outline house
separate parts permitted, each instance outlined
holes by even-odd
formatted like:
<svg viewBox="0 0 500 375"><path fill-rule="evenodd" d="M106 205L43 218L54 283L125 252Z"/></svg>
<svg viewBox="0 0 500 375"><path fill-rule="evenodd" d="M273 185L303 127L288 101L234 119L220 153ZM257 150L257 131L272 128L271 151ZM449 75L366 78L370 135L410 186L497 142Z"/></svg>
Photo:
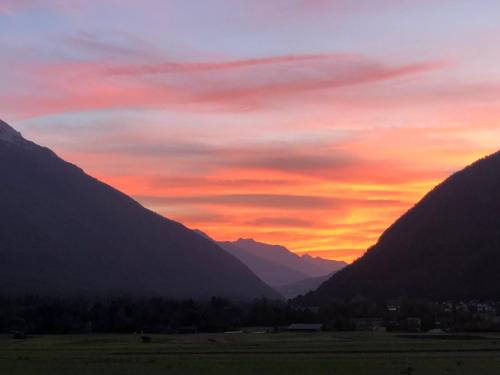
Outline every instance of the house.
<svg viewBox="0 0 500 375"><path fill-rule="evenodd" d="M291 332L318 332L322 331L323 327L323 324L290 324L292 325L288 326L287 330Z"/></svg>
<svg viewBox="0 0 500 375"><path fill-rule="evenodd" d="M376 318L359 318L351 319L351 321L354 326L356 331L384 331L385 327L383 319L375 317Z"/></svg>
<svg viewBox="0 0 500 375"><path fill-rule="evenodd" d="M389 300L387 304L387 311L389 311L391 313L396 313L400 311L401 306L401 302L398 300Z"/></svg>

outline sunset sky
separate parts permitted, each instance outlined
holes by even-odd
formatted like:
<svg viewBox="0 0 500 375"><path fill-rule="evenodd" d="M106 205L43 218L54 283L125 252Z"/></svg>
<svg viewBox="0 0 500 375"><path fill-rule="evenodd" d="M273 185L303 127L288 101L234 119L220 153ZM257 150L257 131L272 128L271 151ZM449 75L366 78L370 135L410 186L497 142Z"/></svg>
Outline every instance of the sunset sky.
<svg viewBox="0 0 500 375"><path fill-rule="evenodd" d="M284 245L295 252L351 261L377 240L382 231L444 177L500 147L500 1L479 0L145 0L0 0L0 116L30 139L54 150L58 155L130 195L149 208L224 241L244 237Z"/></svg>

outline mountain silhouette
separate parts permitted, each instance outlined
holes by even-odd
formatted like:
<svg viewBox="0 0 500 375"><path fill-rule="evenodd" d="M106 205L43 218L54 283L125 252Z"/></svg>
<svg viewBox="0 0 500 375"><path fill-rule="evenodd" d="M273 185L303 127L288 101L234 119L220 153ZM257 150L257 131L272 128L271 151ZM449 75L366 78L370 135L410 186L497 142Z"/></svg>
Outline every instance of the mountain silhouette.
<svg viewBox="0 0 500 375"><path fill-rule="evenodd" d="M0 122L0 175L2 179L0 186L0 295L35 294L53 296L101 296L122 295L204 299L215 295L237 299L247 299L263 296L276 299L279 295L252 273L250 269L211 241L203 238L179 223L167 219L143 207L128 196L89 176L76 166L62 160L50 150L28 141L4 122Z"/></svg>
<svg viewBox="0 0 500 375"><path fill-rule="evenodd" d="M323 277L324 275L331 274L340 270L348 264L346 262L342 261L327 259L316 256L312 256L308 254L304 254L300 256L303 262L311 263L314 267L309 273L313 278L318 277Z"/></svg>
<svg viewBox="0 0 500 375"><path fill-rule="evenodd" d="M275 289L285 285L306 279L309 277L307 274L288 267L255 254L248 250L239 246L232 242L220 242L219 245L220 246L229 253L233 255L246 265L262 280Z"/></svg>
<svg viewBox="0 0 500 375"><path fill-rule="evenodd" d="M500 152L478 161L450 177L431 191L418 203L384 232L375 246L369 249L360 259L334 275L317 290L304 297L302 301L313 304L326 303L334 299L360 296L389 298L398 297L444 299L500 299Z"/></svg>
<svg viewBox="0 0 500 375"><path fill-rule="evenodd" d="M248 239L240 238L239 240L229 243L260 257L302 273L309 277L316 277L325 275L338 270L344 267L346 263L341 261L329 260L317 257L312 257L308 255L300 256L292 252L285 247L280 245L275 245L258 242L252 239Z"/></svg>
<svg viewBox="0 0 500 375"><path fill-rule="evenodd" d="M240 239L236 241L225 241L217 242L223 249L236 257L245 264L260 278L275 289L279 291L284 287L287 292L287 296L296 296L290 291L295 290L303 293L312 289L307 286L313 285L317 286L314 280L309 279L322 278L344 267L346 263L339 261L325 259L318 257L312 257L308 255L299 256L281 245L274 245L258 242L252 239ZM201 231L197 230L198 233L206 238L211 238ZM287 288L290 284L291 288Z"/></svg>

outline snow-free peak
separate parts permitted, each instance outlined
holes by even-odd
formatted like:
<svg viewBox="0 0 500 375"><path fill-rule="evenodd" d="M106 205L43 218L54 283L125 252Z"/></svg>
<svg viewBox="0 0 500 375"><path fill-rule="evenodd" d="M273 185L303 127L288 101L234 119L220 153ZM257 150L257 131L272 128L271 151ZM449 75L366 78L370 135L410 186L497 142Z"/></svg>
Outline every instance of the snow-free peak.
<svg viewBox="0 0 500 375"><path fill-rule="evenodd" d="M0 141L16 143L14 142L23 141L24 141L24 139L20 133L6 123L4 121L0 120Z"/></svg>

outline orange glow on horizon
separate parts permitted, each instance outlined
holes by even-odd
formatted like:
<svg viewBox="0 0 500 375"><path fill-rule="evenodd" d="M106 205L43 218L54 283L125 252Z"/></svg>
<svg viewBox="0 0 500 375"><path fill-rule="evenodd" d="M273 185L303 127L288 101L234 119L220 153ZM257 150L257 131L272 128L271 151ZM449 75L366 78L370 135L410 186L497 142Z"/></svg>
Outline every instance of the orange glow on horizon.
<svg viewBox="0 0 500 375"><path fill-rule="evenodd" d="M203 179L161 179L145 176L99 176L102 180L133 196L146 206L189 227L202 230L217 240L234 240L243 237L263 242L282 245L299 254L307 253L316 256L350 262L362 255L368 248L374 244L385 229L423 197L423 195L447 176L448 172L419 172L407 171L405 176L398 168L399 177L391 177L391 167L385 170L379 165L376 175L365 174L365 178L380 182L364 182L354 171L352 176L344 175L343 180L323 182L304 177L285 183L287 176L279 173L269 174L262 170L257 180L247 179L248 172L239 174L234 171L226 171L217 176ZM483 155L478 153L465 162L460 156L455 164L464 166ZM381 182L387 172L387 183Z"/></svg>

